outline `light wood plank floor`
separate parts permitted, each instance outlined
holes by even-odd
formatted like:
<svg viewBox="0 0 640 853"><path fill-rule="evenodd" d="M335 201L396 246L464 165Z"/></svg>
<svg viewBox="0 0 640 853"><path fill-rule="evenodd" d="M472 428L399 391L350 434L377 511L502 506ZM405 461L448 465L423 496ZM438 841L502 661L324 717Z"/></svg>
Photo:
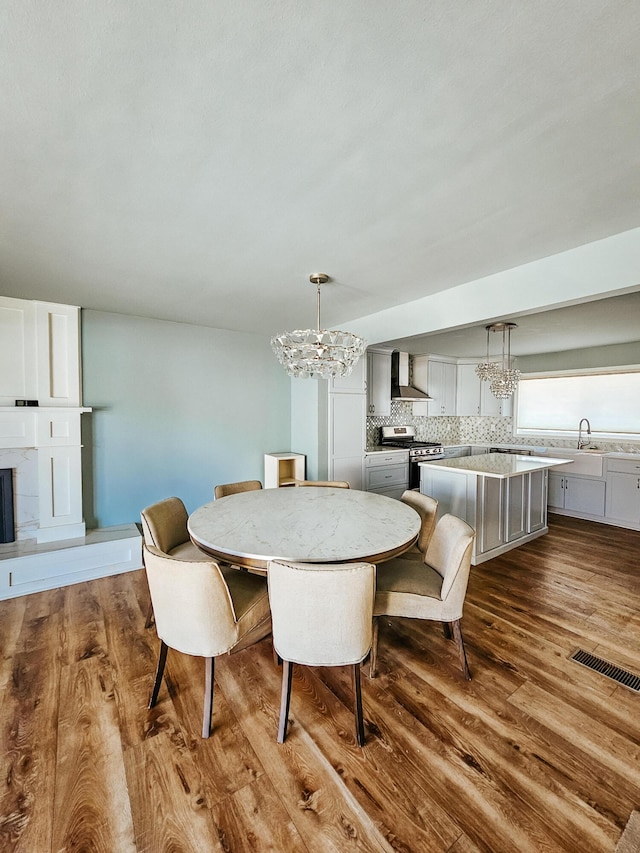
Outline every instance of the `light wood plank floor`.
<svg viewBox="0 0 640 853"><path fill-rule="evenodd" d="M154 630L143 629L149 594L141 571L0 603L0 717L1 733L0 850L28 853L158 851L409 851L413 853L534 852L607 853L613 850L632 809L640 807L640 695L567 659L578 646L637 672L640 668L640 533L553 516L550 534L472 570L463 623L473 681L462 681L455 649L438 624L396 619L381 620L379 678L362 678L367 740L363 750L355 745L349 670L296 670L287 743L276 744L280 673L273 665L270 639L217 663L214 733L207 742L199 737L203 679L203 662L169 651L167 678L154 711L146 710L158 645Z"/></svg>

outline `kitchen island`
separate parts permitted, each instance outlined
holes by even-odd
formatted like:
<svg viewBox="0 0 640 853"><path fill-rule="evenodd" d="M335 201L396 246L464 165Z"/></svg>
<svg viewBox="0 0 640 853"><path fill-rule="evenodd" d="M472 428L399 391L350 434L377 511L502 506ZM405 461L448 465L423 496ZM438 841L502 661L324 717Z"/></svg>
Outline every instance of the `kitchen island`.
<svg viewBox="0 0 640 853"><path fill-rule="evenodd" d="M451 513L467 521L476 531L472 563L476 565L510 550L547 532L547 474L549 468L567 463L570 459L491 453L483 455L421 462L420 492L438 499L438 514Z"/></svg>

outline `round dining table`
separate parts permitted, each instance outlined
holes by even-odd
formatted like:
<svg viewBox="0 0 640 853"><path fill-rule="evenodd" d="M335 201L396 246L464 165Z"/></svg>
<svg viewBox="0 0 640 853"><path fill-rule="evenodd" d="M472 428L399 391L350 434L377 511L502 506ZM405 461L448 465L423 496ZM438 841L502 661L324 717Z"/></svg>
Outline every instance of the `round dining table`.
<svg viewBox="0 0 640 853"><path fill-rule="evenodd" d="M331 487L284 487L244 492L220 498L197 509L188 518L188 528L191 539L200 549L217 559L244 567L266 571L270 560L278 559L303 563L383 562L407 550L416 541L421 523L420 517L414 509L401 501L369 492Z"/></svg>

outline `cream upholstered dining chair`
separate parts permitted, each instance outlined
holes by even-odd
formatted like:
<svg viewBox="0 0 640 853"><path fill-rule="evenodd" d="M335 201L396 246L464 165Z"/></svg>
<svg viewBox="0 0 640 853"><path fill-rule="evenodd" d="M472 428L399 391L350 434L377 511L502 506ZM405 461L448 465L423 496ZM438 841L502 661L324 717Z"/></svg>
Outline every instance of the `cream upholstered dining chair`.
<svg viewBox="0 0 640 853"><path fill-rule="evenodd" d="M267 636L271 630L270 612L266 579L233 570L224 573L215 561L179 559L168 555L157 548L144 545L145 565L155 616L157 634L161 641L157 669L149 705L151 709L156 703L164 672L168 647L186 654L205 657L205 684L202 737L208 738L211 731L211 719L213 710L215 657L245 648Z"/></svg>
<svg viewBox="0 0 640 853"><path fill-rule="evenodd" d="M296 481L295 485L303 487L328 487L350 489L350 484L346 481L316 481L304 480L302 481Z"/></svg>
<svg viewBox="0 0 640 853"><path fill-rule="evenodd" d="M141 522L145 545L154 547L168 555L189 560L206 560L211 559L191 542L187 527L188 516L187 511L181 499L177 497L170 497L147 507L141 511ZM149 628L153 620L153 605L150 603L144 628Z"/></svg>
<svg viewBox="0 0 640 853"><path fill-rule="evenodd" d="M258 490L262 489L262 483L258 480L249 480L219 485L214 486L214 498L217 499L230 495L236 494L248 491Z"/></svg>
<svg viewBox="0 0 640 853"><path fill-rule="evenodd" d="M425 555L423 562L396 558L381 564L377 568L376 593L374 607L374 622L370 669L371 678L376 676L379 617L385 615L440 621L444 624L445 636L450 638L452 633L458 648L459 657L465 678L470 679L471 675L468 665L461 628L461 620L470 570L470 564L475 532L465 521L447 513L439 519Z"/></svg>
<svg viewBox="0 0 640 853"><path fill-rule="evenodd" d="M401 501L415 509L421 517L421 527L415 547L400 555L404 558L417 558L422 559L428 547L436 525L438 501L434 498L414 490L405 490L401 497Z"/></svg>
<svg viewBox="0 0 640 853"><path fill-rule="evenodd" d="M306 564L275 560L269 563L267 576L272 618L273 643L275 651L283 663L281 703L277 741L282 744L286 736L290 701L293 663L311 666L352 666L356 731L358 745L364 745L364 730L360 678L360 664L370 651L372 639L372 620L375 585L375 566L368 563L328 564Z"/></svg>

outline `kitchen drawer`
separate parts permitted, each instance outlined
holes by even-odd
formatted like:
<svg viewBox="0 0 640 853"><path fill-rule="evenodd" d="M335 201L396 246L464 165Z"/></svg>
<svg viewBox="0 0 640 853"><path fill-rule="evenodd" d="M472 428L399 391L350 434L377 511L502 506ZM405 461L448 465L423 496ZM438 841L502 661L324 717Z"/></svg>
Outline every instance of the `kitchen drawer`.
<svg viewBox="0 0 640 853"><path fill-rule="evenodd" d="M401 464L390 466L379 466L371 468L366 472L366 476L367 490L374 490L404 485L408 486L408 464Z"/></svg>
<svg viewBox="0 0 640 853"><path fill-rule="evenodd" d="M402 450L395 452L379 452L365 455L365 467L396 465L408 465L409 457L408 451Z"/></svg>
<svg viewBox="0 0 640 853"><path fill-rule="evenodd" d="M636 475L640 474L640 454L638 460L638 461L623 459L613 459L611 458L607 459L607 472L616 472L632 474Z"/></svg>

